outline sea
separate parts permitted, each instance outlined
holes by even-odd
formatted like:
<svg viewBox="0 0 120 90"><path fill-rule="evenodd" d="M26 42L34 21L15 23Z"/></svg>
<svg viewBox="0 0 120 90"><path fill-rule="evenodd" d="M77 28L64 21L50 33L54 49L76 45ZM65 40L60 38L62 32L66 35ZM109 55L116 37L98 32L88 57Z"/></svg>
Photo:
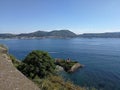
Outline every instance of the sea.
<svg viewBox="0 0 120 90"><path fill-rule="evenodd" d="M82 64L84 65L84 67L79 69L75 72L73 73L69 73L63 72L62 75L66 80L70 80L74 83L83 87L94 87L99 90L120 90L120 39L118 38L89 38L91 39L83 38L78 38L60 39L44 39L46 38L42 39L1 39L0 42L1 44L5 44L9 49L9 53L14 55L17 59L22 60L26 57L27 54L33 50L41 50L46 51L54 58L61 58L65 59L69 58L72 60L77 61Z"/></svg>

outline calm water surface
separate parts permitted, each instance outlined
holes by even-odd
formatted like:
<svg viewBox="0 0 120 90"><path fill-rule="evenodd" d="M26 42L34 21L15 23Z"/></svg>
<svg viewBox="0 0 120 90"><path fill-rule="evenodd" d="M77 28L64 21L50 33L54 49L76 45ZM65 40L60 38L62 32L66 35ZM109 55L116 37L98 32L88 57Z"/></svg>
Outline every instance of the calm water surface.
<svg viewBox="0 0 120 90"><path fill-rule="evenodd" d="M52 39L26 40L0 40L0 43L6 44L8 46L9 50L9 52L21 60L32 50L43 50L48 52L55 58L64 58L64 59L68 58L68 57L81 63L82 64L86 65L85 66L84 68L80 69L76 72L71 74L64 73L63 75L66 79L70 79L71 80L75 83L82 86L87 86L92 87L101 88L101 90L120 90L120 39L81 39L75 38L77 39Z"/></svg>

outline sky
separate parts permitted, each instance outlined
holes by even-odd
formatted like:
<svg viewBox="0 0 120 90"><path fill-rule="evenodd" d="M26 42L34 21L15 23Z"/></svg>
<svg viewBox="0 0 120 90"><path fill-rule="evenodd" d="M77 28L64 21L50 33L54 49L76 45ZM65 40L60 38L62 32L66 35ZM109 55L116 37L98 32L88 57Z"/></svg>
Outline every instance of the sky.
<svg viewBox="0 0 120 90"><path fill-rule="evenodd" d="M76 33L76 34L87 33L93 33L112 32L120 32L120 0L0 0L0 33L24 33L33 32L38 30L45 31L59 30L63 29L67 29L72 31Z"/></svg>

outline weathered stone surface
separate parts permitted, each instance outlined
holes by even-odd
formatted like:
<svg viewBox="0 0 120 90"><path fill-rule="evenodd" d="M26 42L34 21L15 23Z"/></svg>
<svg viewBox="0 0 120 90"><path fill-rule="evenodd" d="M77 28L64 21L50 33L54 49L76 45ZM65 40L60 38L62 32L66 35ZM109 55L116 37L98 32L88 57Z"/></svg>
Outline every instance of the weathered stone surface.
<svg viewBox="0 0 120 90"><path fill-rule="evenodd" d="M7 54L8 51L7 48L4 47L0 45L0 54Z"/></svg>
<svg viewBox="0 0 120 90"><path fill-rule="evenodd" d="M26 77L19 71L13 66L12 62L5 52L4 53L4 49L2 48L0 48L0 90L40 90L33 82Z"/></svg>

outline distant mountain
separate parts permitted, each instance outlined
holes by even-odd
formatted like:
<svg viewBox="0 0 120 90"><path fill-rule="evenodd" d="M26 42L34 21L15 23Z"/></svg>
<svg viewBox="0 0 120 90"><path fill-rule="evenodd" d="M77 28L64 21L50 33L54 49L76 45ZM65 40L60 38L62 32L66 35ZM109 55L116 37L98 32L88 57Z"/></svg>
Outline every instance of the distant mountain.
<svg viewBox="0 0 120 90"><path fill-rule="evenodd" d="M4 39L7 38L17 38L21 39L30 38L70 38L78 36L74 33L68 30L53 30L55 31L48 32L42 31L38 31L30 33L26 33L16 34L17 35L13 34L0 34L0 38Z"/></svg>
<svg viewBox="0 0 120 90"><path fill-rule="evenodd" d="M120 32L110 32L112 33L108 32L110 33L87 33L78 35L78 37L83 38L120 38Z"/></svg>
<svg viewBox="0 0 120 90"><path fill-rule="evenodd" d="M78 36L76 34L68 30L53 30L55 31L48 32L48 36L52 36L63 37L73 37Z"/></svg>
<svg viewBox="0 0 120 90"><path fill-rule="evenodd" d="M38 31L30 33L26 33L16 34L4 33L6 34L0 34L0 39L8 39L6 38L11 39L13 38L14 40L15 38L18 39L24 39L39 38L72 38L76 37L81 38L120 38L120 32L113 32L109 33L111 32L107 33L86 33L78 35L77 35L74 33L68 30L55 30L48 32L42 31Z"/></svg>
<svg viewBox="0 0 120 90"><path fill-rule="evenodd" d="M35 31L37 32L29 33L24 33L16 35L19 37L42 37L47 36L47 33L49 32L41 31Z"/></svg>

